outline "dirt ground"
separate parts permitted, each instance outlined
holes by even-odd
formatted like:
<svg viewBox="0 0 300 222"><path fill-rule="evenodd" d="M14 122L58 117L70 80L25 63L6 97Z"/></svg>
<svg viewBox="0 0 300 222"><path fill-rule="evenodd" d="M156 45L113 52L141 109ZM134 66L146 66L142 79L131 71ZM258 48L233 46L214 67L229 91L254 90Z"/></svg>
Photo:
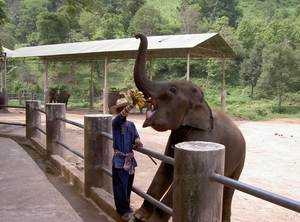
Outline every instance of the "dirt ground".
<svg viewBox="0 0 300 222"><path fill-rule="evenodd" d="M247 149L245 165L241 176L240 181L245 183L300 202L300 118L294 119L277 119L265 122L256 122L238 119L234 120L242 132L247 142ZM276 222L290 221L288 222L296 222L300 221L300 213L295 212L238 191L236 191L234 196L232 208L232 222L242 221L253 222L261 221ZM129 115L130 120L134 121L139 132L145 148L151 149L157 152L163 153L170 132L157 132L151 128L142 128L142 126L145 116L137 111ZM134 185L144 191L148 188L155 173L160 163L160 160L154 160L158 163L155 165L149 157L136 152L135 154L138 164ZM67 145L83 153L83 129L67 124ZM25 118L25 111L18 109L9 109L9 112L0 112L0 121L15 122L24 122ZM73 109L71 108L67 111L66 118L83 124L85 114L101 114L98 110L80 109ZM12 130L16 132L25 130L21 127L2 125L0 123L0 132L8 132ZM133 193L132 196L132 204L134 208L138 208L142 202L141 198ZM80 168L82 162L76 157L69 154L68 161L73 162ZM45 124L45 120L42 116L42 124Z"/></svg>

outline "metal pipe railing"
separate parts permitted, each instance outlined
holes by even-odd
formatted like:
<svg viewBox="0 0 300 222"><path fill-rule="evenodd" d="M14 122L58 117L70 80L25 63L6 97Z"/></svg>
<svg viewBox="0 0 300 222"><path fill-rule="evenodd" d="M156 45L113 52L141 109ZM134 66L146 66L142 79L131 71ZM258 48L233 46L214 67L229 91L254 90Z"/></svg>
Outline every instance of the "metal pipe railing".
<svg viewBox="0 0 300 222"><path fill-rule="evenodd" d="M221 175L216 173L211 173L210 179L224 185L248 194L283 207L300 213L300 202L278 195L244 183L232 179ZM171 215L173 214L173 210L145 193L137 188L133 186L133 192L134 192L148 201ZM169 164L174 165L174 159L170 157L157 153L151 150L139 147L135 147L134 150L158 159ZM71 148L62 142L57 140L58 145L59 144L73 153L84 159L84 155L81 153ZM61 117L56 118L60 120L78 127L80 128L84 128L84 125ZM14 125L23 126L27 125L23 123L0 122L0 124ZM101 135L111 140L113 136L105 132L101 132ZM27 107L21 106L9 106L1 105L0 107L20 108L22 109ZM105 173L111 176L111 172L102 166L101 170ZM35 127L43 133L46 134L44 130L37 126ZM37 110L45 114L47 113L43 110L37 108Z"/></svg>
<svg viewBox="0 0 300 222"><path fill-rule="evenodd" d="M74 121L69 120L61 117L55 117L58 119L65 122L78 127L84 129L84 125L76 122Z"/></svg>
<svg viewBox="0 0 300 222"><path fill-rule="evenodd" d="M58 140L57 141L58 145L59 144L71 152L75 154L83 159L84 159L84 154L81 153L69 147L69 146L62 142Z"/></svg>
<svg viewBox="0 0 300 222"><path fill-rule="evenodd" d="M169 207L157 200L151 196L144 192L138 188L134 186L132 187L132 191L152 204L164 211L171 215L173 215L173 210ZM112 173L108 169L104 167L100 167L100 171L101 170L109 176L112 177Z"/></svg>
<svg viewBox="0 0 300 222"><path fill-rule="evenodd" d="M26 126L26 124L24 123L20 123L6 122L0 122L0 124L13 125L22 126Z"/></svg>
<svg viewBox="0 0 300 222"><path fill-rule="evenodd" d="M211 179L212 180L220 183L224 185L235 189L259 198L275 204L286 208L300 213L300 202L284 197L256 187L243 183L221 175L216 173L212 173L210 177Z"/></svg>

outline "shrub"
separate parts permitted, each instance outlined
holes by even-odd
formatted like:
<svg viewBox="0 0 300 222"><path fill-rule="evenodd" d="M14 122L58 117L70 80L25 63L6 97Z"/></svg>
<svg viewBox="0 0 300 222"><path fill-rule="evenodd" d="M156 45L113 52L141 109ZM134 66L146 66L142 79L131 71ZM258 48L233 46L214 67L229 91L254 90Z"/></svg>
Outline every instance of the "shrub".
<svg viewBox="0 0 300 222"><path fill-rule="evenodd" d="M272 106L271 105L270 110L272 113L277 113L281 114L285 112L286 110L286 108L281 106Z"/></svg>

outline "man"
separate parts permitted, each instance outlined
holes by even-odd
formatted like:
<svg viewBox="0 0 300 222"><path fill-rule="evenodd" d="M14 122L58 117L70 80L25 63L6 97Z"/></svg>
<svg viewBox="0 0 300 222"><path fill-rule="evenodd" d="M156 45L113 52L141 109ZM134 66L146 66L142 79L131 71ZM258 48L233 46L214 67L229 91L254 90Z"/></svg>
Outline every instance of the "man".
<svg viewBox="0 0 300 222"><path fill-rule="evenodd" d="M133 122L127 120L127 117L130 111L134 108L136 104L142 105L144 101L143 95L142 97L140 92L136 90L131 92L132 103L127 102L118 104L110 108L112 113L118 115L112 120L113 138L113 143L114 155L112 161L112 172L113 186L114 198L117 212L122 215L122 220L128 221L131 218L129 213L133 211L130 207L130 196L134 178L135 168L137 165L132 148L133 146L137 146L142 147L143 145L140 140L139 135Z"/></svg>

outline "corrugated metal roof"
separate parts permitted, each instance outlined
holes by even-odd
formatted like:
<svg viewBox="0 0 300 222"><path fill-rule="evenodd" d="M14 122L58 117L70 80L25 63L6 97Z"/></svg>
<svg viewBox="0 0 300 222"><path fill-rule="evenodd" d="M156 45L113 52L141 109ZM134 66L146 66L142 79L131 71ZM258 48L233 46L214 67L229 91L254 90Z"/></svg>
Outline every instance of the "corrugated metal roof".
<svg viewBox="0 0 300 222"><path fill-rule="evenodd" d="M95 41L58 44L37 46L20 48L14 51L12 58L33 58L37 57L51 61L61 61L84 60L102 60L106 56L110 59L135 59L140 42L140 41L134 38L126 38L122 39ZM179 58L186 57L188 50L191 56L198 56L218 58L223 58L224 54L226 58L233 58L235 54L228 44L225 41L218 33L209 33L205 34L193 34L175 35L153 36L147 37L148 41L148 48L147 57L158 58Z"/></svg>

